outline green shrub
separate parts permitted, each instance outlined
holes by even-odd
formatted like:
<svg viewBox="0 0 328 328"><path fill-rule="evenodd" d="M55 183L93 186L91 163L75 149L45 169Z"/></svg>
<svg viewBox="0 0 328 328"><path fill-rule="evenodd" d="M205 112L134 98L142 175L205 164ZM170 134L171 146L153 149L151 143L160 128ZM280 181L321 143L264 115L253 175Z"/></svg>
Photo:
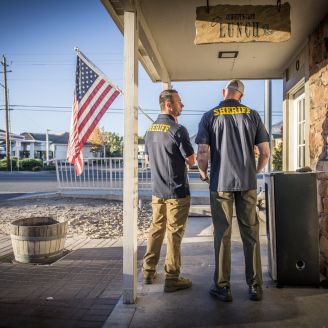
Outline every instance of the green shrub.
<svg viewBox="0 0 328 328"><path fill-rule="evenodd" d="M35 159L31 159L25 158L27 159L23 159L19 160L19 166L21 170L26 170L30 171L34 169L33 168L38 166L38 167L42 168L43 166L43 164L41 160Z"/></svg>
<svg viewBox="0 0 328 328"><path fill-rule="evenodd" d="M41 171L41 166L34 166L32 169L33 172L36 172Z"/></svg>
<svg viewBox="0 0 328 328"><path fill-rule="evenodd" d="M2 159L1 161L0 159L0 170L2 171L7 170L7 164L6 159Z"/></svg>
<svg viewBox="0 0 328 328"><path fill-rule="evenodd" d="M272 166L274 171L282 171L282 164L283 160L282 155L283 152L282 143L281 143L278 145L279 146L274 148L272 156Z"/></svg>
<svg viewBox="0 0 328 328"><path fill-rule="evenodd" d="M44 165L42 169L46 171L49 171L56 170L56 168L55 164L51 163L47 165Z"/></svg>
<svg viewBox="0 0 328 328"><path fill-rule="evenodd" d="M7 158L4 158L0 160L0 170L4 171L7 170ZM10 158L11 160L11 166L13 170L17 170L17 166L18 158L16 157L12 157Z"/></svg>

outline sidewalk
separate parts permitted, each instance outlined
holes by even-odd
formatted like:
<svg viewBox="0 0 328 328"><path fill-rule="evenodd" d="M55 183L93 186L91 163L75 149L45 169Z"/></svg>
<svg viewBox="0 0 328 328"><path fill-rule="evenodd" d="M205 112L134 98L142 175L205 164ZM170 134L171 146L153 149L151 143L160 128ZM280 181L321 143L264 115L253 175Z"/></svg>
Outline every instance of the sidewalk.
<svg viewBox="0 0 328 328"><path fill-rule="evenodd" d="M286 287L281 289L276 288L268 275L267 262L267 249L264 223L261 227L262 262L264 277L264 299L260 302L253 302L248 299L248 290L244 276L244 262L242 246L236 221L234 223L232 241L232 283L233 303L223 303L207 294L211 284L214 270L214 259L211 222L211 218L189 218L188 226L182 248L183 276L193 279L193 285L191 289L170 293L163 293L164 276L163 271L163 256L159 265L159 278L151 285L142 285L142 275L139 273L139 290L136 305L124 305L120 300L103 327L129 327L133 328L162 327L277 327L328 327L328 293L327 289Z"/></svg>
<svg viewBox="0 0 328 328"><path fill-rule="evenodd" d="M122 240L76 238L78 239L68 239L65 248L70 249L70 253L52 265L33 265L13 264L8 262L0 261L0 327L61 327L102 327L122 294ZM8 244L10 237L2 235L0 243L1 248ZM145 251L143 247L139 247L139 259Z"/></svg>
<svg viewBox="0 0 328 328"><path fill-rule="evenodd" d="M278 290L267 275L267 255L265 225L261 224L262 261L264 276L264 298L262 302L252 302L248 300L248 292L244 277L244 265L242 245L240 240L238 228L234 219L232 242L232 290L234 299L232 303L223 303L207 294L212 281L214 266L212 229L210 217L189 217L187 228L182 247L183 275L193 280L193 288L173 293L163 293L163 266L165 251L164 246L158 269L159 276L153 285L142 285L142 276L140 272L137 304L124 306L121 301L122 285L122 240L99 239L95 240L85 239L70 240L66 246L73 251L52 265L25 265L0 262L0 327L119 327L143 328L152 327L262 327L328 327L328 289L286 287ZM138 249L139 268L146 248L142 245ZM1 248L7 238L2 238Z"/></svg>

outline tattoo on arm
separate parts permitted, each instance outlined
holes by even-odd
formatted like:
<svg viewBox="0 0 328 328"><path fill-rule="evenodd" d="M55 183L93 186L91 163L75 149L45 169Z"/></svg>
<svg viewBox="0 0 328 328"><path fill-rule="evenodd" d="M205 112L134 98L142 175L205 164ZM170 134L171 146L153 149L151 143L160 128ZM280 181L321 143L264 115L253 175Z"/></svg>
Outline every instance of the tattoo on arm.
<svg viewBox="0 0 328 328"><path fill-rule="evenodd" d="M209 145L203 144L199 144L198 147L197 160L200 173L205 176L207 173L208 164L209 156Z"/></svg>

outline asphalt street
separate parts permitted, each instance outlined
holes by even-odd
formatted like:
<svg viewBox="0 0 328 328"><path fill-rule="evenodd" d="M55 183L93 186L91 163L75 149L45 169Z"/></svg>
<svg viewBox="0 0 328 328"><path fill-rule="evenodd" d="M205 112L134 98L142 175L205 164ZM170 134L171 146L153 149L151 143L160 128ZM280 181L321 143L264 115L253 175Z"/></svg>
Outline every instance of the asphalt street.
<svg viewBox="0 0 328 328"><path fill-rule="evenodd" d="M21 194L28 193L51 192L57 192L57 182L56 173L52 171L44 171L42 172L0 172L0 194L2 197L6 197L2 194L10 194L15 193Z"/></svg>

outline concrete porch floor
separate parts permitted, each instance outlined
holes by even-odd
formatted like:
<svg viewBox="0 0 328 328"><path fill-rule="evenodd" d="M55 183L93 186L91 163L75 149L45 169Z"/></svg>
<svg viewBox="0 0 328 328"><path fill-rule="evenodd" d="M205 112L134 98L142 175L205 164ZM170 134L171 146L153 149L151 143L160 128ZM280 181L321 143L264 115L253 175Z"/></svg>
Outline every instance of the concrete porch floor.
<svg viewBox="0 0 328 328"><path fill-rule="evenodd" d="M309 287L286 287L278 289L268 275L267 244L265 225L262 220L261 225L262 264L264 279L264 296L262 302L253 302L248 299L248 291L244 275L244 261L242 245L236 220L234 220L232 243L232 274L231 285L233 296L233 303L224 303L210 296L208 290L211 284L214 270L214 257L211 218L190 217L182 247L182 275L192 279L193 285L191 289L170 293L163 293L163 284L164 280L163 267L165 252L164 248L158 268L159 277L155 281L153 285L143 285L141 272L139 275L139 282L137 303L133 305L124 305L120 299L103 327L129 327L133 328L160 327L322 327L328 327L328 290Z"/></svg>

